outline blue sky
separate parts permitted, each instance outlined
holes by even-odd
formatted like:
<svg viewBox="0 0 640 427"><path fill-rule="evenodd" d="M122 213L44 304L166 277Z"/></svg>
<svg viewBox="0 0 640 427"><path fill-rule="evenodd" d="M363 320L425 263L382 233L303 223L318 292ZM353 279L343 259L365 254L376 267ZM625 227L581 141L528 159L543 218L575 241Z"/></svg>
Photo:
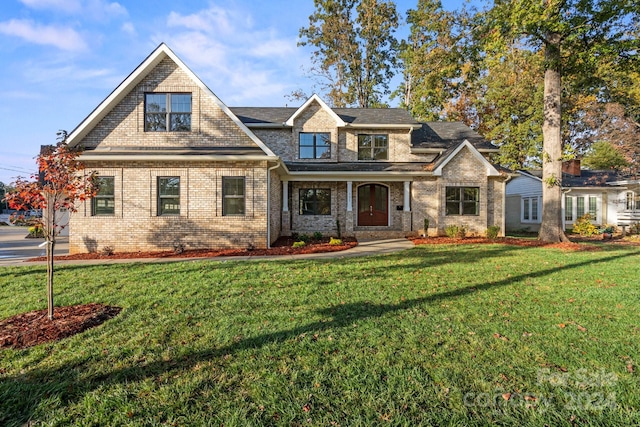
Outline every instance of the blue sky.
<svg viewBox="0 0 640 427"><path fill-rule="evenodd" d="M310 49L297 47L299 28L308 24L308 17L313 11L313 0L216 0L204 1L124 0L117 2L109 0L1 0L0 5L0 123L0 181L10 183L19 175L28 177L35 168L35 158L41 144L54 143L58 129L73 130L159 43L164 42L229 106L284 106L292 103L285 97L298 87L311 94L314 82L304 73L309 66ZM399 13L404 18L408 9L416 6L417 0L396 1ZM462 4L462 0L443 0L445 7L453 9Z"/></svg>

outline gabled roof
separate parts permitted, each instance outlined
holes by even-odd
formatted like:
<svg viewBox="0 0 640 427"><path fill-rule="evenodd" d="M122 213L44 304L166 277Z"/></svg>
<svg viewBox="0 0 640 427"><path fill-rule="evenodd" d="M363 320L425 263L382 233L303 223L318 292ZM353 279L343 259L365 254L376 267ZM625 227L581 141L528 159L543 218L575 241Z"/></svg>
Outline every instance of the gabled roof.
<svg viewBox="0 0 640 427"><path fill-rule="evenodd" d="M562 173L562 188L604 187L624 184L622 180L624 176L620 172L609 170L590 170L582 169L579 176L572 175L567 173ZM524 176L534 179L542 183L542 169L534 169L532 170L518 170L517 172Z"/></svg>
<svg viewBox="0 0 640 427"><path fill-rule="evenodd" d="M284 123L289 126L293 126L295 118L307 109L313 102L317 102L321 107L324 110L336 121L336 126L341 127L345 126L345 122L316 94L313 94L310 98L289 117Z"/></svg>
<svg viewBox="0 0 640 427"><path fill-rule="evenodd" d="M453 147L447 150L436 163L434 168L433 175L437 176L441 176L444 168L463 148L467 148L474 156L479 161L485 166L487 172L487 176L499 176L502 174L467 140L465 140L456 147Z"/></svg>
<svg viewBox="0 0 640 427"><path fill-rule="evenodd" d="M412 149L439 149L446 150L457 146L462 142L467 141L477 149L481 151L498 151L498 147L493 145L480 135L462 122L427 122L422 124L421 128L413 132L411 141Z"/></svg>
<svg viewBox="0 0 640 427"><path fill-rule="evenodd" d="M165 43L162 43L128 76L70 133L67 142L71 147L76 145L116 106L165 58L169 58L190 78L200 87L203 93L207 94L216 105L268 156L276 156L259 138L257 138L247 127L173 52Z"/></svg>
<svg viewBox="0 0 640 427"><path fill-rule="evenodd" d="M382 128L386 127L390 128L400 127L408 129L411 128L418 129L421 125L415 121L408 111L398 108L333 108L332 111L344 122L344 126ZM230 107L231 111L235 114L249 127L289 127L286 123L289 118L300 109L287 107Z"/></svg>

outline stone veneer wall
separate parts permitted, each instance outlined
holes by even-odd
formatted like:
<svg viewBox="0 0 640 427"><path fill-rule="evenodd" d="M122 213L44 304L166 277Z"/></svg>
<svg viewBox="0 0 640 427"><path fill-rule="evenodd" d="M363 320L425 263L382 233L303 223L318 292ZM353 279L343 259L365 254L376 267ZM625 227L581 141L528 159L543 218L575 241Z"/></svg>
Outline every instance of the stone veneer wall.
<svg viewBox="0 0 640 427"><path fill-rule="evenodd" d="M105 163L87 162L87 168L96 170L100 176L115 176L115 216L92 216L90 201L81 205L79 211L71 216L70 227L70 253L98 251L107 246L118 252L161 250L173 250L174 243L184 245L185 249L214 248L241 248L253 245L259 249L267 246L267 231L267 166L266 162L190 163L177 163L126 162L119 168L114 168ZM180 216L157 216L157 180L158 176L180 176ZM245 216L222 216L222 180L223 176L245 176Z"/></svg>

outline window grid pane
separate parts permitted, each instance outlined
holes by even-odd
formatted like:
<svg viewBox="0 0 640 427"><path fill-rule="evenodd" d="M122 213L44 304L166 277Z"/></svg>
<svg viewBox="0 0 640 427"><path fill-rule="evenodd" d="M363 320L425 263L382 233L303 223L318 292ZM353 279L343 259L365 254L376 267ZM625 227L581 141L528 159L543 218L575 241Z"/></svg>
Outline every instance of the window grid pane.
<svg viewBox="0 0 640 427"><path fill-rule="evenodd" d="M589 213L594 221L597 217L597 198L593 196L589 196Z"/></svg>
<svg viewBox="0 0 640 427"><path fill-rule="evenodd" d="M154 132L160 132L173 131L178 132L191 130L191 104L192 94L168 93L147 93L145 96L145 131Z"/></svg>
<svg viewBox="0 0 640 427"><path fill-rule="evenodd" d="M245 215L245 177L223 177L223 216Z"/></svg>
<svg viewBox="0 0 640 427"><path fill-rule="evenodd" d="M584 197L578 197L576 198L577 210L577 217L579 218L583 216L584 216L585 212Z"/></svg>
<svg viewBox="0 0 640 427"><path fill-rule="evenodd" d="M531 219L535 221L539 220L538 219L538 198L536 197L532 198L531 199Z"/></svg>
<svg viewBox="0 0 640 427"><path fill-rule="evenodd" d="M92 202L92 213L94 216L109 215L115 215L115 194L114 185L115 177L97 177L96 184L98 191Z"/></svg>
<svg viewBox="0 0 640 427"><path fill-rule="evenodd" d="M358 160L388 160L388 135L366 135L358 135Z"/></svg>
<svg viewBox="0 0 640 427"><path fill-rule="evenodd" d="M299 192L300 205L299 212L300 215L331 215L331 189L300 189Z"/></svg>
<svg viewBox="0 0 640 427"><path fill-rule="evenodd" d="M180 177L158 177L158 216L167 215L180 215Z"/></svg>
<svg viewBox="0 0 640 427"><path fill-rule="evenodd" d="M299 148L300 158L305 159L326 159L331 157L330 148L330 133L299 133Z"/></svg>
<svg viewBox="0 0 640 427"><path fill-rule="evenodd" d="M445 194L446 199L445 204L445 211L446 215L479 215L479 188L475 187L447 187Z"/></svg>
<svg viewBox="0 0 640 427"><path fill-rule="evenodd" d="M572 222L573 222L573 197L569 196L565 196L565 221Z"/></svg>

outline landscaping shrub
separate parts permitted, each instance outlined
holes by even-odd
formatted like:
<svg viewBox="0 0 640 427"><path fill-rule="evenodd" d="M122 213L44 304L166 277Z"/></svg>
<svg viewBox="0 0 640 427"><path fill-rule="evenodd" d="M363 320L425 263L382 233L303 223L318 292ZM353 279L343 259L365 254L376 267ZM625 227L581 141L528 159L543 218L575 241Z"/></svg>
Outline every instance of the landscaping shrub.
<svg viewBox="0 0 640 427"><path fill-rule="evenodd" d="M640 222L636 222L636 223L630 225L628 233L631 234L637 235L640 234Z"/></svg>
<svg viewBox="0 0 640 427"><path fill-rule="evenodd" d="M445 228L445 233L447 237L454 238L463 238L466 236L467 230L465 226L451 225L450 225Z"/></svg>
<svg viewBox="0 0 640 427"><path fill-rule="evenodd" d="M494 240L497 238L500 231L500 227L496 225L493 225L488 227L486 233L486 237L489 239Z"/></svg>
<svg viewBox="0 0 640 427"><path fill-rule="evenodd" d="M338 239L331 237L330 240L329 244L332 245L342 245L343 243L344 242L340 239Z"/></svg>
<svg viewBox="0 0 640 427"><path fill-rule="evenodd" d="M28 229L28 238L44 238L44 233L42 225L38 224L27 227L29 228Z"/></svg>
<svg viewBox="0 0 640 427"><path fill-rule="evenodd" d="M324 235L320 232L317 231L313 233L313 240L322 240L323 236Z"/></svg>
<svg viewBox="0 0 640 427"><path fill-rule="evenodd" d="M308 243L310 240L310 236L306 234L300 234L298 237L299 241L301 241L305 243Z"/></svg>
<svg viewBox="0 0 640 427"><path fill-rule="evenodd" d="M591 221L592 218L590 214L585 214L577 219L574 225L573 229L573 233L576 233L583 237L590 236L598 233L598 229Z"/></svg>
<svg viewBox="0 0 640 427"><path fill-rule="evenodd" d="M306 244L306 242L301 240L302 241L297 241L293 243L292 247L295 248L304 247Z"/></svg>

